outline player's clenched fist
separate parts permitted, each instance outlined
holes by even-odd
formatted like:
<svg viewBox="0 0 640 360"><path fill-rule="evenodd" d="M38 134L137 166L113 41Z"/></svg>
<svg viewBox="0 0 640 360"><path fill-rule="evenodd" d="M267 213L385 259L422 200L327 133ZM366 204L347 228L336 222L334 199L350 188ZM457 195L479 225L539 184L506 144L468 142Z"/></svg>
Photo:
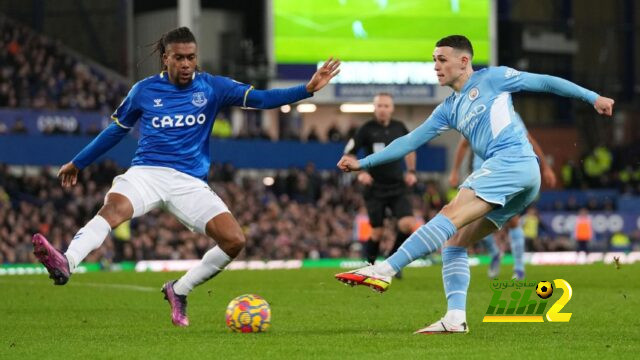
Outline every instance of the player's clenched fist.
<svg viewBox="0 0 640 360"><path fill-rule="evenodd" d="M358 160L351 156L344 155L340 160L337 165L339 169L345 172L357 171L360 170L360 166Z"/></svg>
<svg viewBox="0 0 640 360"><path fill-rule="evenodd" d="M613 106L615 102L613 99L601 96L599 96L596 100L594 104L594 107L598 113L604 115L611 116L613 111Z"/></svg>

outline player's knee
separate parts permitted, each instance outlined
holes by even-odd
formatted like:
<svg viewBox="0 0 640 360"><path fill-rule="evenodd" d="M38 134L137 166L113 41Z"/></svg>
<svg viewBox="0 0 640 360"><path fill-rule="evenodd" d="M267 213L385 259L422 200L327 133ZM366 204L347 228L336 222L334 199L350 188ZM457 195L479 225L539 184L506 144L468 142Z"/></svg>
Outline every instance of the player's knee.
<svg viewBox="0 0 640 360"><path fill-rule="evenodd" d="M125 221L131 218L132 212L130 209L130 205L116 202L108 202L98 211L98 215L102 216L109 224L112 229L116 227Z"/></svg>
<svg viewBox="0 0 640 360"><path fill-rule="evenodd" d="M230 256L233 257L237 256L240 252L246 245L246 239L244 235L241 231L237 231L232 233L225 236L224 247L225 252Z"/></svg>

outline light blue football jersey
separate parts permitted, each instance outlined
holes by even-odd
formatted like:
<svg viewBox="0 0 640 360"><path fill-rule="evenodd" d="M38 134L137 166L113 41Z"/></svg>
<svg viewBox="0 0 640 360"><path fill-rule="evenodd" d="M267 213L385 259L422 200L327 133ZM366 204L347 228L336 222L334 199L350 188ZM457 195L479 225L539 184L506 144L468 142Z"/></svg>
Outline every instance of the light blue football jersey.
<svg viewBox="0 0 640 360"><path fill-rule="evenodd" d="M522 72L504 66L500 67L489 67L473 72L460 92L455 92L438 105L426 121L410 133L397 139L381 151L370 155L360 160L360 167L367 168L398 159L450 128L459 131L469 142L473 152L485 160L499 155L515 157L520 156L536 156L526 136L524 127L518 125L510 93L521 91L551 92L559 95L577 98L593 104L599 95L568 81L558 77Z"/></svg>
<svg viewBox="0 0 640 360"><path fill-rule="evenodd" d="M475 171L479 169L482 165L482 164L485 160L477 154L473 153L472 167L472 171ZM520 116L517 112L514 112L515 115L513 119L515 127L520 126L524 129L525 136L527 136L528 132Z"/></svg>
<svg viewBox="0 0 640 360"><path fill-rule="evenodd" d="M204 72L195 72L193 81L185 87L178 87L170 82L167 75L163 72L140 81L133 86L129 93L113 114L112 117L117 124L124 128L132 128L139 121L140 136L137 147L131 166L142 165L168 167L205 180L210 166L209 141L214 121L220 109L229 106L242 106L246 100L246 96L251 87L224 77L211 75Z"/></svg>

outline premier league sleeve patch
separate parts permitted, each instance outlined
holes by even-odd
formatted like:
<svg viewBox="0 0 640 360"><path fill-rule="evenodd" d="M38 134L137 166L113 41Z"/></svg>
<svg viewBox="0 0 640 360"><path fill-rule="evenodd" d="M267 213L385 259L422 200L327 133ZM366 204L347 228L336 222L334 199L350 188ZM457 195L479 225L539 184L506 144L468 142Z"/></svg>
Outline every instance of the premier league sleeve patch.
<svg viewBox="0 0 640 360"><path fill-rule="evenodd" d="M207 104L207 99L204 93L205 92L194 92L192 98L192 104L198 107L201 107Z"/></svg>

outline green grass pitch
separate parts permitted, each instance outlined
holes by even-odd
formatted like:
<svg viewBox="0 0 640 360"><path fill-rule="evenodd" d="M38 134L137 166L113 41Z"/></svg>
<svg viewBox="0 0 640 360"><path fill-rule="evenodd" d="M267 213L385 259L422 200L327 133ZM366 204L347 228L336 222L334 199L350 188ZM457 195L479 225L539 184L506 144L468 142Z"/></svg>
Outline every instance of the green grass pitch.
<svg viewBox="0 0 640 360"><path fill-rule="evenodd" d="M469 335L412 335L413 331L439 318L445 309L440 267L406 269L404 280L394 282L388 292L380 295L364 287L348 288L332 278L337 269L319 269L252 271L228 271L195 290L189 298L190 328L175 328L170 322L168 305L159 290L163 282L179 275L168 273L96 273L75 275L65 287L54 287L44 275L0 276L0 292L3 301L0 323L0 359L54 358L167 359L197 359L210 358L233 359L322 359L489 358L626 358L634 358L640 350L640 286L640 265L624 265L617 271L613 265L596 264L587 266L563 266L528 267L528 280L566 279L573 287L573 298L562 311L573 313L570 323L481 323L491 296L485 266L473 267L468 306ZM227 304L233 297L245 293L256 293L266 298L272 306L272 326L269 332L261 334L232 333L225 327L224 312ZM504 266L502 275L507 276L511 270Z"/></svg>

